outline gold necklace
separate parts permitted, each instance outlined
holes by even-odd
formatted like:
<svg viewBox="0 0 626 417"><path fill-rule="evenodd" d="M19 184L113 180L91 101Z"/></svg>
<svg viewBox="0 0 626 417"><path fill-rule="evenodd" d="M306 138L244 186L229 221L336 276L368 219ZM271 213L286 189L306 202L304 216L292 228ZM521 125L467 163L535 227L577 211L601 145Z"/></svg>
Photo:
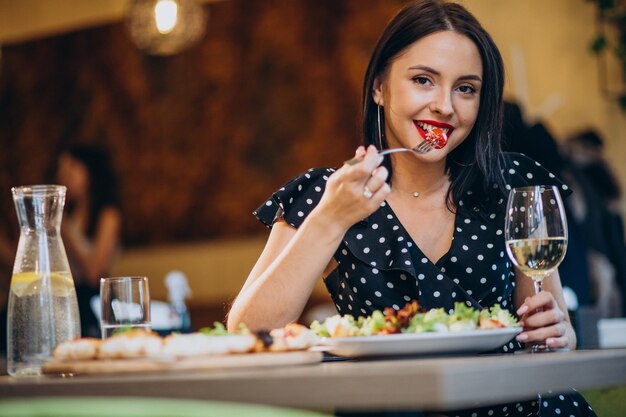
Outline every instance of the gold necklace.
<svg viewBox="0 0 626 417"><path fill-rule="evenodd" d="M423 194L423 192L415 191L411 191L413 192L403 190L396 187L395 188L395 189L404 194L409 194L416 198L421 197L419 196ZM441 185L436 186L438 187L433 187L434 190L436 190L440 188L443 184Z"/></svg>

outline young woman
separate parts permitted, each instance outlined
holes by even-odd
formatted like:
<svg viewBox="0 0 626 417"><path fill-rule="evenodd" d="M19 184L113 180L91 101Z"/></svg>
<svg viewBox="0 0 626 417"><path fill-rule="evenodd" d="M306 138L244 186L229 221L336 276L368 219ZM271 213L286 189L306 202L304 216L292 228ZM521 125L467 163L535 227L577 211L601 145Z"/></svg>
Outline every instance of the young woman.
<svg viewBox="0 0 626 417"><path fill-rule="evenodd" d="M99 323L90 306L91 297L99 294L99 279L106 275L119 250L122 223L117 184L109 159L103 151L97 148L82 146L72 148L62 153L58 161L57 179L59 183L67 186L66 207L62 224L62 236L76 285L81 321L81 331L83 336L96 336L100 334Z"/></svg>
<svg viewBox="0 0 626 417"><path fill-rule="evenodd" d="M229 313L228 324L231 330L243 322L252 329L274 328L298 319L317 280L322 276L340 314L366 315L389 306L398 309L414 298L426 309L442 307L449 311L457 301L480 309L497 304L516 312L523 321L524 331L501 350L509 352L520 349L522 343L545 340L550 347L575 349L575 335L566 313L560 281L557 272L544 281L544 292L535 295L532 280L514 268L506 256L503 232L506 197L511 187L540 184L558 185L564 193L570 193L565 185L533 161L519 154L502 154L500 146L504 73L501 55L490 36L467 10L457 4L432 0L410 3L388 24L373 53L364 79L363 96L365 146L355 150L361 162L332 169L310 170L279 189L255 214L272 229L266 246ZM529 415L541 408L542 415L594 415L581 396L562 396L549 399L454 413L450 415ZM381 148L416 147L431 132L445 133L445 146L424 154L396 153L383 157L377 154Z"/></svg>

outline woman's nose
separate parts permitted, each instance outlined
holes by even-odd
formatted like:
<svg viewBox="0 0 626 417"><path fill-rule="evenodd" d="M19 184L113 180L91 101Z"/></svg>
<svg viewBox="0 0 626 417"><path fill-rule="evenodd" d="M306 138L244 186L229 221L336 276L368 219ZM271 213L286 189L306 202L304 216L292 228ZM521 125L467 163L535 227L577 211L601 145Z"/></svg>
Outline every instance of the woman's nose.
<svg viewBox="0 0 626 417"><path fill-rule="evenodd" d="M443 116L450 116L453 112L451 93L441 90L432 98L430 105L430 110L434 113L439 114Z"/></svg>

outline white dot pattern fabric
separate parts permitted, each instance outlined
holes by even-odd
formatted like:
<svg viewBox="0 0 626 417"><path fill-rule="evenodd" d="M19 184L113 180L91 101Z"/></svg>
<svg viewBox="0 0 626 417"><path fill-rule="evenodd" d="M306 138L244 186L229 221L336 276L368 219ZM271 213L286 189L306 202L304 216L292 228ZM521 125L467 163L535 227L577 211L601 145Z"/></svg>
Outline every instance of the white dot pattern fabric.
<svg viewBox="0 0 626 417"><path fill-rule="evenodd" d="M505 246L503 230L506 198L499 198L486 208L476 201L472 192L463 197L464 205L457 204L454 233L449 251L439 259L429 259L413 241L389 205L385 203L367 218L355 224L348 230L334 256L339 267L324 280L339 314L368 315L374 310L382 310L387 307L399 308L409 300L417 300L426 309L442 307L449 312L457 301L481 310L498 303L503 307L513 311L514 271L507 257L503 255ZM282 216L287 223L296 228L300 226L306 217L320 201L328 177L334 169L313 169L291 181L278 191L253 214L270 227L278 216ZM506 154L508 165L504 172L507 184L513 187L539 184L556 185L567 195L566 186L533 161L520 154ZM517 412L518 407L508 406L508 412L503 414L501 409L486 409L481 415L528 415L532 410L529 401L520 404L524 412ZM501 348L499 352L512 352L522 347L514 340ZM580 396L577 401L586 409L586 402ZM578 411L578 407L572 409L561 406L559 410Z"/></svg>

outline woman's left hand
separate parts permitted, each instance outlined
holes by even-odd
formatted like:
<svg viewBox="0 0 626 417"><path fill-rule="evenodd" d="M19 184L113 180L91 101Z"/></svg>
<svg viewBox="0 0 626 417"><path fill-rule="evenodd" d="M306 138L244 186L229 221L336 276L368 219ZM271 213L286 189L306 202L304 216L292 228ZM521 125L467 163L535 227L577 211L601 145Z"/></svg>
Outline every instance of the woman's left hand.
<svg viewBox="0 0 626 417"><path fill-rule="evenodd" d="M548 291L543 291L525 299L523 304L518 308L517 313L521 318L521 325L523 325L523 332L516 337L518 341L526 343L541 342L545 341L548 346L552 348L569 348L571 342L567 332L571 327L569 323L566 319L566 313L562 311L552 293Z"/></svg>

